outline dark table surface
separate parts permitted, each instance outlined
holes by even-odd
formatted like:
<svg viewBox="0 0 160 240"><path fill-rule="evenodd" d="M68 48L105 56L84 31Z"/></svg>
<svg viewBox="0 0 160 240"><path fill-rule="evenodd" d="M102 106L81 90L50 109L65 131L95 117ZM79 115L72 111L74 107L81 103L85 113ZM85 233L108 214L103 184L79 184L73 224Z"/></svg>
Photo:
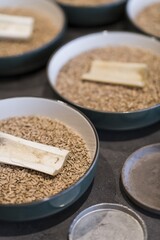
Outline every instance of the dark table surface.
<svg viewBox="0 0 160 240"><path fill-rule="evenodd" d="M103 130L97 130L100 138L100 153L97 171L95 178L92 184L85 194L75 203L64 211L59 214L38 220L20 223L0 221L0 240L61 240L66 240L70 224L78 213L87 207L99 203L119 203L129 207L138 213L146 223L148 231L149 240L160 240L160 216L152 214L139 208L129 200L123 192L120 182L120 175L122 167L126 159L132 152L141 147L146 145L160 142L160 123L156 124L140 130L120 132ZM32 96L53 99L55 98L53 91L50 87L47 79L46 68L44 68L32 73L21 76L6 78L0 78L0 99L11 98L9 97ZM105 30L131 31L126 20L123 19L117 23L107 26L92 28L73 28L69 27L61 44L66 42L79 36L94 32Z"/></svg>

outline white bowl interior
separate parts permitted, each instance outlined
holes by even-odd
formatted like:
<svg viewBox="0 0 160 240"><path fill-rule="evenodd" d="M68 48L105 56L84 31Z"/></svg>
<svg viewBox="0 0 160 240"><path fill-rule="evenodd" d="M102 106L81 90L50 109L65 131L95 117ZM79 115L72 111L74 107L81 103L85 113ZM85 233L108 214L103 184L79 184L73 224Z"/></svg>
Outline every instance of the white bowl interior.
<svg viewBox="0 0 160 240"><path fill-rule="evenodd" d="M122 46L126 45L127 46L138 47L148 49L160 54L160 42L156 41L155 39L138 34L133 33L117 32L111 32L103 31L105 32L91 34L81 37L70 42L65 45L58 50L57 53L52 56L49 63L48 68L48 78L52 88L54 88L57 78L59 72L62 67L71 59L82 53L92 49L108 46Z"/></svg>
<svg viewBox="0 0 160 240"><path fill-rule="evenodd" d="M76 110L70 107L66 104L62 102L49 100L40 98L31 98L29 97L25 98L21 97L23 98L12 98L8 99L0 100L0 120L12 117L21 116L27 116L31 115L40 116L44 116L59 120L60 121L69 126L81 135L86 142L91 154L92 159L96 155L97 142L95 133L92 127L86 118Z"/></svg>
<svg viewBox="0 0 160 240"><path fill-rule="evenodd" d="M136 17L142 10L148 6L153 4L156 3L160 3L160 0L129 0L127 4L126 11L127 9L127 14L132 21L134 22L134 21Z"/></svg>
<svg viewBox="0 0 160 240"><path fill-rule="evenodd" d="M65 21L64 15L62 11L58 6L58 5L53 2L45 0L8 0L1 0L0 3L0 8L10 7L27 8L37 11L40 11L44 13L42 14L47 14L53 22L57 27L60 31L63 28Z"/></svg>

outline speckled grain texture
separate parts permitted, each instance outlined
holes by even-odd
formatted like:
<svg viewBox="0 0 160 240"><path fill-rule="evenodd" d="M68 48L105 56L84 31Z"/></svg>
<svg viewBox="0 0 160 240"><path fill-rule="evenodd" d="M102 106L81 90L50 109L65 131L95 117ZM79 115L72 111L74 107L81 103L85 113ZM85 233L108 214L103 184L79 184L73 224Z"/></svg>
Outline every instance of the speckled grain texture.
<svg viewBox="0 0 160 240"><path fill-rule="evenodd" d="M0 203L2 204L32 202L36 200L40 200L46 197L52 196L71 186L81 178L90 166L92 162L89 151L82 137L72 129L68 127L64 124L56 120L44 117L27 116L29 117L23 117L11 118L6 120L0 121L0 131L15 135L15 136L24 138L24 139L65 149L70 151L70 152L65 165L62 169L60 173L53 177L49 175L32 170L24 168L2 164L0 164Z"/></svg>
<svg viewBox="0 0 160 240"><path fill-rule="evenodd" d="M25 53L36 49L50 42L57 35L59 31L58 26L54 25L53 21L45 12L37 10L37 11L31 9L33 8L4 8L0 8L0 13L3 14L7 14L11 15L20 16L32 17L34 20L34 26L32 35L30 39L25 41L15 40L11 40L1 39L0 42L0 57L3 57L17 55Z"/></svg>
<svg viewBox="0 0 160 240"><path fill-rule="evenodd" d="M141 11L140 12L136 17L135 21L138 26L143 30L148 33L154 35L158 37L160 37L160 3L154 3L156 4L152 4L146 7Z"/></svg>
<svg viewBox="0 0 160 240"><path fill-rule="evenodd" d="M117 1L120 1L118 0L57 0L57 2L58 2L71 5L76 6L95 6L104 4L108 4L113 3Z"/></svg>
<svg viewBox="0 0 160 240"><path fill-rule="evenodd" d="M98 163L96 175L93 184L83 197L70 207L64 211L57 215L55 215L35 221L31 221L19 223L15 222L8 222L0 221L0 240L55 240L67 240L68 231L71 223L76 216L82 211L88 207L95 204L104 202L109 203L119 203L127 206L136 211L143 219L147 225L148 235L148 240L159 240L160 232L160 217L149 213L147 211L143 211L131 202L122 191L120 187L120 177L122 166L129 155L139 148L148 144L157 143L160 141L160 123L143 129L132 131L98 131L100 139L100 152L101 154ZM27 96L25 95L44 97L54 99L55 96L47 81L46 70L42 69L43 70L17 78L15 77L6 79L0 78L0 99L16 96ZM104 27L99 27L97 28L84 28L69 28L64 40L64 42L68 42L70 40L88 33L104 30ZM108 26L108 30L127 30L127 25L126 21L121 21L121 22L114 24Z"/></svg>
<svg viewBox="0 0 160 240"><path fill-rule="evenodd" d="M153 53L147 50L124 46L118 47L114 47L110 46L110 47L96 49L83 53L76 57L71 60L66 64L61 69L57 79L56 86L57 91L64 97L70 101L83 107L95 110L111 112L120 112L133 111L150 107L160 102L160 56ZM101 83L82 81L81 76L85 73L89 71L91 64L93 60L115 61L120 62L143 63L147 64L148 70L148 74L146 82L145 80L145 85L142 89L130 87Z"/></svg>

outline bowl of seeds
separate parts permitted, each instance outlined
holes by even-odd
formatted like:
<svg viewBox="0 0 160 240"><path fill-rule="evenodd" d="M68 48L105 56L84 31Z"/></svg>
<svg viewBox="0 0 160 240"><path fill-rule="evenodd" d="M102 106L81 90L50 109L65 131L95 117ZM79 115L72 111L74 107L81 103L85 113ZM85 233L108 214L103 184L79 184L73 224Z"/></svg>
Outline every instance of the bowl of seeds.
<svg viewBox="0 0 160 240"><path fill-rule="evenodd" d="M64 34L65 26L65 17L63 11L56 3L46 0L2 0L0 3L0 50L0 75L5 75L22 74L39 68L45 65L48 59L53 51L58 45L60 41Z"/></svg>
<svg viewBox="0 0 160 240"><path fill-rule="evenodd" d="M143 1L133 0L129 0L127 3L126 10L128 18L134 27L141 32L145 33L145 34L153 36L159 39L160 39L160 1L158 0L147 0Z"/></svg>
<svg viewBox="0 0 160 240"><path fill-rule="evenodd" d="M107 24L114 22L121 18L124 12L126 1L127 0L73 0L57 0L57 3L62 7L66 14L69 24L77 26L81 26L86 27L91 26L95 26Z"/></svg>
<svg viewBox="0 0 160 240"><path fill-rule="evenodd" d="M160 71L159 67L160 59L160 43L159 41L140 34L123 32L109 32L105 31L103 32L90 34L76 39L68 43L58 50L51 58L48 65L48 76L49 82L53 90L57 95L57 97L77 107L87 115L97 128L119 130L126 130L139 128L150 125L160 120L160 86L159 81Z"/></svg>
<svg viewBox="0 0 160 240"><path fill-rule="evenodd" d="M99 152L99 142L96 131L90 121L82 114L73 108L62 102L38 98L24 98L13 98L0 100L0 107L1 111L0 118L0 184L1 191L0 206L0 220L19 221L31 220L41 218L58 212L63 210L78 200L87 189L91 183L95 175L96 166Z"/></svg>

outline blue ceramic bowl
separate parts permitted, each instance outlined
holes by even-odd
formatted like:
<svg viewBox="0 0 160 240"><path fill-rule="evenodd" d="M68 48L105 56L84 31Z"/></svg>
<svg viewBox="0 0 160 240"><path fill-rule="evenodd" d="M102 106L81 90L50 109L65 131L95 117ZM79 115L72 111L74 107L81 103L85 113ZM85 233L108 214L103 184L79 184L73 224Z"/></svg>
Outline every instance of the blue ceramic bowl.
<svg viewBox="0 0 160 240"><path fill-rule="evenodd" d="M90 152L91 156L93 160L91 166L80 180L67 189L53 196L37 201L29 203L23 204L0 204L0 220L13 221L23 221L32 220L48 216L59 212L63 210L75 202L87 189L90 185L95 175L96 168L99 152L99 141L98 136L95 129L88 119L82 114L78 111L73 108L62 102L49 100L40 98L29 98L21 97L19 98L13 98L2 100L0 100L0 120L16 116L22 116L35 115L44 116L56 119L60 121L74 129L82 136L86 143Z"/></svg>
<svg viewBox="0 0 160 240"><path fill-rule="evenodd" d="M101 4L94 6L75 6L70 4L66 4L58 2L66 14L68 21L69 24L76 26L80 26L84 27L95 26L106 24L116 21L123 15L125 7L126 1L127 0L118 0L115 3Z"/></svg>
<svg viewBox="0 0 160 240"><path fill-rule="evenodd" d="M5 76L9 76L17 74L22 74L39 68L45 65L48 59L53 51L58 45L65 32L65 28L66 22L64 14L60 7L55 3L50 2L46 0L33 0L35 1L29 0L3 0L1 1L0 2L0 8L12 7L14 8L18 7L19 8L30 8L33 10L38 11L42 11L46 14L52 19L53 23L57 25L59 31L55 37L49 42L34 50L26 52L27 53L10 56L4 57L0 57L0 75Z"/></svg>
<svg viewBox="0 0 160 240"><path fill-rule="evenodd" d="M84 52L94 49L107 46L123 46L125 45L133 47L141 47L139 48L150 50L160 55L160 43L156 40L139 34L123 32L108 32L104 31L99 33L90 34L73 40L62 47L51 57L48 67L48 78L51 86L55 93L62 99L78 108L86 114L97 128L105 129L120 130L127 130L141 128L155 123L160 120L160 104L158 104L146 109L130 112L105 112L93 110L94 109L85 108L70 101L61 95L55 87L57 79L57 76L62 67L71 59Z"/></svg>

